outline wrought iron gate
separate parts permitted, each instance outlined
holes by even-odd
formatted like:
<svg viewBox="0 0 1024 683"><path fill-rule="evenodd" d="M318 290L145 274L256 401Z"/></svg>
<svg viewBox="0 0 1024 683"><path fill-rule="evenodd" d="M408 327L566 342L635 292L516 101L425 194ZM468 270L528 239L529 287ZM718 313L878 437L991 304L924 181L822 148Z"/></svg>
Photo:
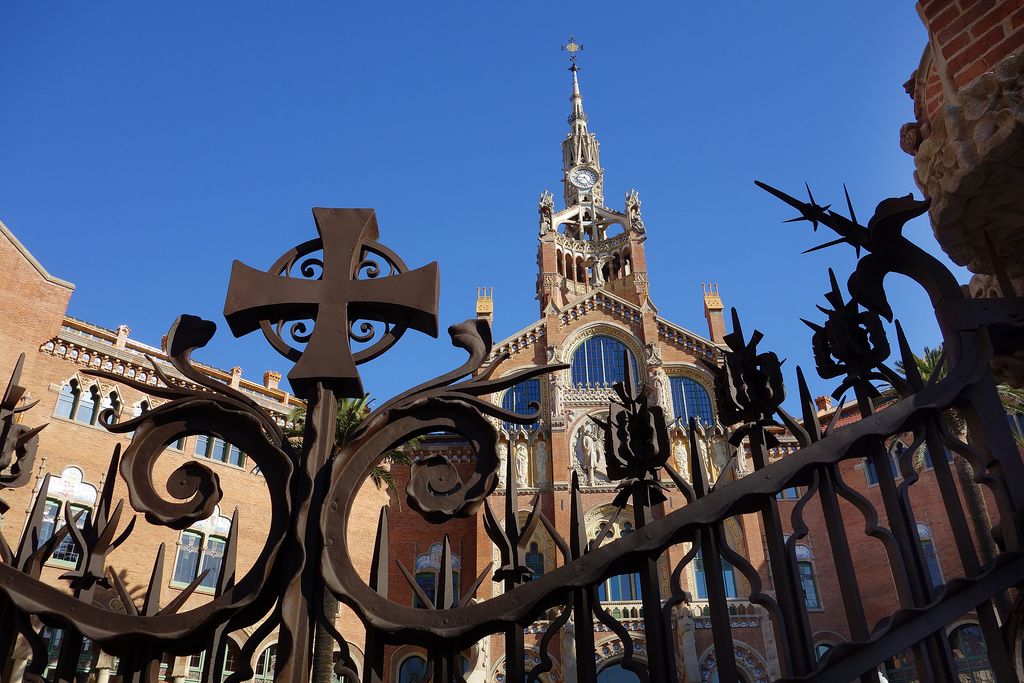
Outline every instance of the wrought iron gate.
<svg viewBox="0 0 1024 683"><path fill-rule="evenodd" d="M523 525L516 516L516 481L509 458L503 513L487 499L499 484L495 429L486 416L527 425L538 416L509 414L481 397L566 366L546 365L497 379L481 371L492 347L489 326L475 319L448 328L452 343L469 354L464 365L403 393L373 411L339 455L332 456L338 398L364 394L356 366L384 354L409 328L437 335L437 265L412 270L377 240L376 218L371 210L314 209L319 237L290 250L265 273L235 261L225 307L229 328L237 336L258 330L294 364L288 378L309 409L302 450L294 449L275 420L244 393L212 380L193 366L189 355L213 338L215 323L184 314L166 336L166 354L187 382L170 379L154 361L159 387L103 372L89 371L164 399L166 403L136 418L116 424L108 410L102 420L110 431L135 434L125 453L115 450L97 509L85 523L70 516L54 536L40 543L41 500L16 548L0 538L0 653L8 656L20 635L34 651L28 677L39 681L47 663L44 627L65 630L52 681L72 681L85 642L117 656L122 681L156 681L162 654L206 652L203 681L221 681L227 633L255 626L230 682L251 679L253 650L265 634L279 630L275 681L307 682L316 624L329 628L342 648L337 675L368 682L385 680L385 647L409 642L427 650L427 681L464 681L458 653L491 634L504 634L506 680L535 680L551 668L550 644L561 629L574 628L578 680L596 681L594 623L615 633L624 644L622 665L646 681L678 681L675 615L692 599L679 582L683 569L702 553L719 681L738 680L722 564L727 561L750 582L750 601L765 608L772 621L784 680L818 681L877 680L878 664L909 649L920 680L957 681L957 667L943 626L974 609L998 680L1016 682L1024 559L1024 468L988 367L993 354L1024 350L1024 302L1001 271L1002 299L967 299L950 271L902 235L903 224L927 211L928 203L908 197L885 199L865 226L813 201L803 202L758 183L800 212L800 218L834 232L861 256L845 288L832 276L824 322L812 325L817 372L853 394L862 419L847 426L822 425L800 369L796 371L802 416L785 412L782 364L774 353L760 351L761 333L744 336L736 312L721 362L713 365L720 421L730 425L730 445L745 445L756 471L726 486L710 486L700 425L690 424L690 482L671 467L665 415L627 373L603 423L609 476L620 483L615 505L634 509L636 532L611 541L587 537L578 481L572 480L571 534L565 539L536 505ZM151 472L164 447L181 436L210 433L240 447L257 463L271 492L267 542L247 574L236 576L237 529L233 524L214 597L201 607L183 609L204 575L164 605L155 579L138 605L107 558L132 531L137 521L112 494L118 474L128 485L130 506L152 524L181 529L210 515L222 495L217 475L197 461L182 465L159 491ZM476 452L475 470L466 480L441 456L412 464L407 504L432 523L482 513L487 534L499 549L501 566L486 568L463 597L452 596L452 554L446 537L436 593L431 599L405 574L426 610L389 600L388 511L382 511L369 580L354 570L346 529L359 486L385 454L414 437L441 430L460 434ZM950 463L938 456L933 463L964 573L937 590L932 586L908 490L918 480L910 455L921 445L967 459L998 505L995 558L978 556ZM807 531L801 512L812 498L822 506L851 639L816 660L794 546ZM888 273L907 275L928 293L943 337L947 373L922 379L898 321L895 345L906 376L886 365L892 351L882 321L895 318L882 283ZM885 547L899 602L886 621L868 624L861 595L871 589L856 572L840 501L859 510L868 533ZM14 488L28 483L41 429L25 427L18 365L0 405L0 484ZM639 573L647 660L633 656L631 631L601 604L597 585L622 572ZM763 587L757 570L723 538L724 520L743 513L761 517L774 590ZM362 671L320 606L326 589L358 613L367 629ZM884 510L879 511L840 477L840 462L866 458L877 472ZM562 555L559 568L533 578L523 555L537 525L544 525ZM57 587L39 580L44 560L69 537L79 552L77 565ZM536 659L524 661L524 628L546 612L548 621ZM657 564L670 545L690 543L663 592ZM786 534L775 494L794 486L805 487ZM973 439L967 444L946 428L941 414L953 406L966 420ZM770 464L768 454L782 431L797 439L799 451ZM111 587L120 593L125 614L93 604L97 587ZM892 436L910 434L913 444L897 455L902 482L888 466ZM665 487L678 487L688 504L659 514ZM504 585L498 597L472 601L479 587L489 579ZM878 382L892 387L886 409L878 411ZM163 547L156 554L152 575L162 575Z"/></svg>

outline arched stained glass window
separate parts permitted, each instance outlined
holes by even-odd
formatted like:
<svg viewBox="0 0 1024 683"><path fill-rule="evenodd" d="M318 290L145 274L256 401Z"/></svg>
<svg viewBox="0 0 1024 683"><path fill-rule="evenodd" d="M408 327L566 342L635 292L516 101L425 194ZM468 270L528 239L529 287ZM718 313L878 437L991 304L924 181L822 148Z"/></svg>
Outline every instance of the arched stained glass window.
<svg viewBox="0 0 1024 683"><path fill-rule="evenodd" d="M638 368L635 356L621 341L607 336L594 336L586 340L576 348L572 357L571 368L572 383L576 386L594 386L609 387L624 380L624 354L628 354L634 377L638 377Z"/></svg>
<svg viewBox="0 0 1024 683"><path fill-rule="evenodd" d="M540 403L540 380L535 378L521 382L508 389L502 398L502 408L511 412L522 414L530 412L530 403ZM521 426L516 423L504 422L505 428L509 430L516 429ZM525 426L529 429L536 429L540 424L536 421Z"/></svg>
<svg viewBox="0 0 1024 683"><path fill-rule="evenodd" d="M682 424L688 424L691 417L696 417L706 426L712 424L714 420L710 394L704 386L692 378L673 376L670 380L674 416L681 419Z"/></svg>

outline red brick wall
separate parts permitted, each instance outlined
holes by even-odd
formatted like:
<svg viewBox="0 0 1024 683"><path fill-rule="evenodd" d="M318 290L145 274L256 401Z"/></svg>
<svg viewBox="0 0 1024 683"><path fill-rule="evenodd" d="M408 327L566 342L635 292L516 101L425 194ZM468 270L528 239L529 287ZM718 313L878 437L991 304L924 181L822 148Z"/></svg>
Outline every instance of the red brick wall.
<svg viewBox="0 0 1024 683"><path fill-rule="evenodd" d="M1018 0L922 0L918 5L922 18L929 30L934 44L940 48L942 62L946 63L949 76L956 89L960 89L974 81L981 74L991 70L1000 60L1024 47L1024 5ZM929 118L935 114L942 102L942 87L933 58L927 74L919 74L919 83L925 83L924 92L918 94Z"/></svg>

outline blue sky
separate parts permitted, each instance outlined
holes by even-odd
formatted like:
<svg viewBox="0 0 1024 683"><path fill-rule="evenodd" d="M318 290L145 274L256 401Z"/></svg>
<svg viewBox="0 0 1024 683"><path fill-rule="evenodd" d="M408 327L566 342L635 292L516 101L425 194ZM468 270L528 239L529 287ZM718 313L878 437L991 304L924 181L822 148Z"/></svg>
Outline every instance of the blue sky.
<svg viewBox="0 0 1024 683"><path fill-rule="evenodd" d="M53 274L77 283L69 313L109 328L126 322L141 341L157 344L177 314L187 312L217 321L221 331L199 358L258 380L265 368L288 369L260 336L232 339L221 314L232 258L264 269L289 247L314 236L311 206L375 206L383 239L413 267L437 259L441 274L440 341L410 332L393 352L363 368L366 389L384 398L462 362L443 329L472 315L476 286L495 287L495 338L503 338L539 317L534 295L538 193L550 188L560 200L560 142L567 129L569 76L560 46L572 32L583 45L580 78L589 122L601 141L608 204L621 209L623 191L636 187L643 201L652 297L664 317L706 335L699 283L717 281L726 303L739 309L746 328L765 331L764 347L811 371L809 332L797 318L817 318L830 264L844 280L854 265L852 249L835 248L802 257L801 250L825 240L803 224L781 225L793 213L752 183L758 178L797 194L808 179L819 201L842 205L842 182L847 183L862 221L883 197L915 192L912 159L897 146L899 125L912 118L912 104L901 86L918 63L926 38L911 2L828 3L794 0L783 3L500 3L2 3L0 12L0 217ZM940 340L926 298L909 283L892 282L893 304L917 348ZM906 233L937 253L926 219L917 219Z"/></svg>

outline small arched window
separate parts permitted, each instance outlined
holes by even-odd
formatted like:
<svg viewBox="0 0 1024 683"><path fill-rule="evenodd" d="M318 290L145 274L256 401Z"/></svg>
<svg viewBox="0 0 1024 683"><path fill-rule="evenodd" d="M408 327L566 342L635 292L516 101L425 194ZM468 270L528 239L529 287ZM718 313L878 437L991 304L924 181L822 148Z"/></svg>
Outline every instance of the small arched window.
<svg viewBox="0 0 1024 683"><path fill-rule="evenodd" d="M86 424L97 425L104 410L112 410L116 416L121 411L121 401L116 389L105 395L101 394L99 386L94 384L84 388L78 379L71 379L68 383L62 386L53 415Z"/></svg>
<svg viewBox="0 0 1024 683"><path fill-rule="evenodd" d="M179 541L172 576L172 584L182 587L189 584L202 572L207 572L198 587L211 591L216 590L227 542L227 536L230 530L231 520L216 512L212 516L183 531Z"/></svg>
<svg viewBox="0 0 1024 683"><path fill-rule="evenodd" d="M415 579L417 584L426 595L431 603L435 602L436 591L438 584L438 579L442 572L441 560L442 550L442 543L433 543L427 551L416 558L415 563ZM447 593L445 609L449 608L458 602L460 594L460 576L461 562L458 554L452 553L451 562L453 571L452 584ZM419 596L414 594L413 601L413 606L419 608L426 608Z"/></svg>
<svg viewBox="0 0 1024 683"><path fill-rule="evenodd" d="M399 668L398 683L419 683L425 679L427 667L425 659L417 655L412 655L403 660Z"/></svg>
<svg viewBox="0 0 1024 683"><path fill-rule="evenodd" d="M933 588L938 588L945 584L938 557L930 529L928 525L918 522L917 527L921 551L929 571L929 577L932 584Z"/></svg>
<svg viewBox="0 0 1024 683"><path fill-rule="evenodd" d="M532 571L530 578L538 578L545 573L544 560L544 554L539 551L538 543L534 542L529 545L529 551L525 557L526 566Z"/></svg>
<svg viewBox="0 0 1024 683"><path fill-rule="evenodd" d="M575 349L571 364L571 376L573 385L580 386L609 387L624 380L624 358L628 357L634 377L638 377L638 368L636 358L624 343L610 336L598 335L587 339Z"/></svg>
<svg viewBox="0 0 1024 683"><path fill-rule="evenodd" d="M949 638L960 680L973 681L985 681L996 680L989 664L986 642L980 626L975 623L959 625L950 633Z"/></svg>
<svg viewBox="0 0 1024 683"><path fill-rule="evenodd" d="M530 403L540 404L540 380L535 378L519 383L508 389L502 397L502 408L508 411L520 414L525 414L531 411ZM516 423L504 422L505 428L509 430L516 429L521 425ZM529 429L536 429L540 424L536 421L526 426Z"/></svg>
<svg viewBox="0 0 1024 683"><path fill-rule="evenodd" d="M257 660L255 670L255 676L253 680L258 681L273 681L276 664L276 643L269 646L260 653Z"/></svg>
<svg viewBox="0 0 1024 683"><path fill-rule="evenodd" d="M813 554L809 546L797 543L795 551L798 571L802 591L804 595L805 607L809 609L822 609L820 594L817 584L816 575L813 562Z"/></svg>
<svg viewBox="0 0 1024 683"><path fill-rule="evenodd" d="M708 594L706 576L704 567L703 550L700 550L693 561L694 566L697 599L708 600ZM722 574L726 599L734 599L738 597L737 587L735 577L735 571L733 567L725 558L721 558Z"/></svg>
<svg viewBox="0 0 1024 683"><path fill-rule="evenodd" d="M683 425L688 424L691 417L697 417L705 427L712 424L714 420L710 394L704 386L693 378L673 376L670 381L672 400L675 417L680 418Z"/></svg>

